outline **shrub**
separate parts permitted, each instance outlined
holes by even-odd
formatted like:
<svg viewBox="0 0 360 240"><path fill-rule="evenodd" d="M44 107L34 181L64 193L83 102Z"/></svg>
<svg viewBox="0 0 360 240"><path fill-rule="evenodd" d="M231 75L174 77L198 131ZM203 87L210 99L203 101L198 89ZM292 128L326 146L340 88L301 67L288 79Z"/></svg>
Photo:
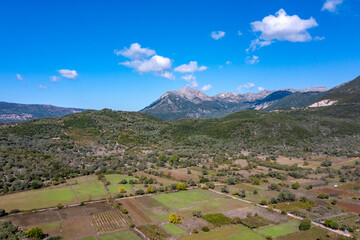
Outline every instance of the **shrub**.
<svg viewBox="0 0 360 240"><path fill-rule="evenodd" d="M181 216L179 215L174 214L176 213L171 213L169 217L169 222L175 224L180 223L181 221Z"/></svg>
<svg viewBox="0 0 360 240"><path fill-rule="evenodd" d="M272 240L273 239L272 236L268 235L264 237L267 239L265 240Z"/></svg>
<svg viewBox="0 0 360 240"><path fill-rule="evenodd" d="M281 213L283 215L287 215L287 212L284 210L282 210Z"/></svg>
<svg viewBox="0 0 360 240"><path fill-rule="evenodd" d="M326 219L324 224L325 226L333 229L337 229L339 228L339 224L335 221L328 219Z"/></svg>
<svg viewBox="0 0 360 240"><path fill-rule="evenodd" d="M320 193L317 197L320 199L329 199L329 196L328 195L324 193Z"/></svg>
<svg viewBox="0 0 360 240"><path fill-rule="evenodd" d="M0 209L0 217L7 215L6 211L4 209Z"/></svg>
<svg viewBox="0 0 360 240"><path fill-rule="evenodd" d="M135 194L138 195L144 195L145 193L143 189L139 189L135 191Z"/></svg>
<svg viewBox="0 0 360 240"><path fill-rule="evenodd" d="M128 214L128 210L126 209L122 209L121 211L123 212L121 213Z"/></svg>
<svg viewBox="0 0 360 240"><path fill-rule="evenodd" d="M311 227L311 220L307 219L303 219L305 220L302 220L299 226L299 230L304 231L309 230Z"/></svg>
<svg viewBox="0 0 360 240"><path fill-rule="evenodd" d="M281 202L290 201L294 201L296 198L295 194L287 190L285 190L281 192L278 197L278 201Z"/></svg>
<svg viewBox="0 0 360 240"><path fill-rule="evenodd" d="M202 231L205 232L209 232L210 230L207 226L203 226L205 227L202 227Z"/></svg>
<svg viewBox="0 0 360 240"><path fill-rule="evenodd" d="M268 204L266 200L264 198L262 201L261 199L260 205L267 205Z"/></svg>
<svg viewBox="0 0 360 240"><path fill-rule="evenodd" d="M231 219L227 217L220 213L215 213L217 214L207 214L203 216L204 219L209 222L213 224L218 227L224 225L231 224Z"/></svg>
<svg viewBox="0 0 360 240"><path fill-rule="evenodd" d="M43 231L39 228L37 227L33 227L35 228L32 228L25 232L25 235L29 238L37 239L41 239L43 235Z"/></svg>
<svg viewBox="0 0 360 240"><path fill-rule="evenodd" d="M147 186L147 193L155 193L156 191L157 190L153 187L149 186L148 188Z"/></svg>
<svg viewBox="0 0 360 240"><path fill-rule="evenodd" d="M229 191L226 185L225 185L221 188L221 192L225 193L229 193Z"/></svg>
<svg viewBox="0 0 360 240"><path fill-rule="evenodd" d="M62 203L58 203L57 205L57 209L62 209L63 207Z"/></svg>
<svg viewBox="0 0 360 240"><path fill-rule="evenodd" d="M296 189L295 190L299 188L300 186L301 185L297 182L293 184L292 185L292 189Z"/></svg>
<svg viewBox="0 0 360 240"><path fill-rule="evenodd" d="M195 228L194 227L191 231L191 234L197 234L198 232L199 231Z"/></svg>
<svg viewBox="0 0 360 240"><path fill-rule="evenodd" d="M176 187L177 190L186 190L187 188L186 184L184 183L178 183Z"/></svg>
<svg viewBox="0 0 360 240"><path fill-rule="evenodd" d="M121 187L118 189L119 193L126 193L126 189L122 187Z"/></svg>

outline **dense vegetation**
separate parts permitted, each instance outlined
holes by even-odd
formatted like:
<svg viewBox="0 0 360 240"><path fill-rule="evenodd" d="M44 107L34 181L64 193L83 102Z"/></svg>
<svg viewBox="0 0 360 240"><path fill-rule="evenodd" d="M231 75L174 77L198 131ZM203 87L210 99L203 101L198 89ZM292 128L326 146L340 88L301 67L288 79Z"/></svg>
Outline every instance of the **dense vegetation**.
<svg viewBox="0 0 360 240"><path fill-rule="evenodd" d="M230 163L237 159L246 159L249 164L248 169L260 165L287 172L290 177L301 178L314 171L309 169L275 163L277 156L301 157L305 160L314 156L360 156L358 145L360 134L359 110L350 104L316 109L292 110L283 110L279 112L270 112L250 110L235 113L219 119L183 119L167 122L142 113L113 111L106 109L99 111L87 111L58 118L43 118L20 123L4 124L0 125L0 192L5 193L31 188L35 189L46 185L62 183L66 178L82 175L118 172L129 173L151 169L158 166L172 168L208 165L209 162L213 164ZM331 177L338 176L342 179L357 180L360 176L360 168L356 168L340 171L324 166L317 169L315 173L327 173ZM286 179L286 174L270 171L271 178ZM260 154L270 156L270 161L260 161L256 157ZM229 184L241 182L241 176L229 178ZM222 170L222 176L233 175L231 171ZM200 182L207 182L210 178L204 177ZM244 151L251 154L243 156ZM209 169L203 169L206 173Z"/></svg>

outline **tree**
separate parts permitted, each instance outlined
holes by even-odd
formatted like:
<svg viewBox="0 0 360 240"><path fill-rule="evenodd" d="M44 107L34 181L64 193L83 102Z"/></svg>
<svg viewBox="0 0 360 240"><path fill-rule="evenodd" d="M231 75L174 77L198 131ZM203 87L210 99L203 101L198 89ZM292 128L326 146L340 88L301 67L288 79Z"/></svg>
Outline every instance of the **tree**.
<svg viewBox="0 0 360 240"><path fill-rule="evenodd" d="M293 184L292 185L292 189L296 189L295 190L299 188L300 186L301 185L297 182Z"/></svg>
<svg viewBox="0 0 360 240"><path fill-rule="evenodd" d="M149 186L148 188L147 186L147 193L155 193L156 191L157 190L153 187Z"/></svg>
<svg viewBox="0 0 360 240"><path fill-rule="evenodd" d="M121 193L126 193L126 189L123 187L121 187L117 190Z"/></svg>
<svg viewBox="0 0 360 240"><path fill-rule="evenodd" d="M25 235L29 238L37 239L41 239L43 235L43 231L39 228L37 227L33 227L35 228L32 228L25 232Z"/></svg>
<svg viewBox="0 0 360 240"><path fill-rule="evenodd" d="M6 211L4 209L0 209L0 217L7 215Z"/></svg>
<svg viewBox="0 0 360 240"><path fill-rule="evenodd" d="M189 185L192 186L196 186L196 182L192 179L191 178L188 182Z"/></svg>
<svg viewBox="0 0 360 240"><path fill-rule="evenodd" d="M169 217L169 222L175 224L180 223L181 221L181 216L179 215L174 214L176 213L171 213Z"/></svg>
<svg viewBox="0 0 360 240"><path fill-rule="evenodd" d="M302 220L299 226L299 230L304 231L309 230L311 227L311 220L307 219L303 219L305 220Z"/></svg>
<svg viewBox="0 0 360 240"><path fill-rule="evenodd" d="M278 197L278 201L281 202L290 201L294 201L296 198L295 194L287 190L285 190L281 192Z"/></svg>
<svg viewBox="0 0 360 240"><path fill-rule="evenodd" d="M184 183L178 183L176 187L177 190L186 190L187 188L186 184Z"/></svg>
<svg viewBox="0 0 360 240"><path fill-rule="evenodd" d="M225 185L221 188L221 192L225 193L229 193L229 191L226 185Z"/></svg>

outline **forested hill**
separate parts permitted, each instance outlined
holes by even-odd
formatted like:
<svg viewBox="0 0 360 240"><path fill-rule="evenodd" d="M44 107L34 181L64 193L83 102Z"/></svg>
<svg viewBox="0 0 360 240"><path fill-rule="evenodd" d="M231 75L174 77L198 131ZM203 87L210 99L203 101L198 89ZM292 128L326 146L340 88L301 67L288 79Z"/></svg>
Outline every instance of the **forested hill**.
<svg viewBox="0 0 360 240"><path fill-rule="evenodd" d="M56 118L49 118L37 119L23 122L0 125L0 191L14 191L23 189L28 187L30 182L35 180L39 182L56 181L80 174L88 174L98 172L119 172L136 171L146 169L150 166L159 166L163 164L157 157L161 154L170 155L177 154L181 159L173 165L186 167L208 161L220 163L224 161L228 162L239 158L243 150L250 151L252 156L259 154L280 155L303 157L308 157L315 153L340 156L360 156L358 145L360 138L360 121L358 121L359 112L352 111L352 114L357 114L357 118L341 116L344 107L335 105L330 107L301 110L293 110L278 112L269 112L250 110L235 113L219 119L183 119L167 122L142 113L113 111L106 109L99 111L87 111ZM329 115L326 109L337 114Z"/></svg>
<svg viewBox="0 0 360 240"><path fill-rule="evenodd" d="M0 123L5 123L23 121L39 118L48 117L58 117L70 114L84 111L84 109L72 108L68 108L58 107L50 105L30 104L20 104L16 103L0 102Z"/></svg>

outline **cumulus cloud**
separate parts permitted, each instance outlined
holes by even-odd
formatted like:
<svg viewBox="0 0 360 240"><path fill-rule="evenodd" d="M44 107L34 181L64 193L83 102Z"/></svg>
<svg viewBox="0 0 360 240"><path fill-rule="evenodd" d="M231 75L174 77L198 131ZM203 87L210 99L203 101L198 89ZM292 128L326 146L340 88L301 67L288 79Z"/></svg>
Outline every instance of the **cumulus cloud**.
<svg viewBox="0 0 360 240"><path fill-rule="evenodd" d="M198 66L198 65L197 61L190 61L190 63L188 64L184 64L177 67L173 70L182 73L192 73L198 71L203 71L207 69L207 67L205 66Z"/></svg>
<svg viewBox="0 0 360 240"><path fill-rule="evenodd" d="M26 83L26 82L20 74L16 74L16 76L18 80L24 82L22 83Z"/></svg>
<svg viewBox="0 0 360 240"><path fill-rule="evenodd" d="M266 17L261 21L256 21L251 23L252 31L255 32L260 32L259 38L253 41L249 49L254 50L259 47L267 46L276 40L281 41L300 42L304 42L312 40L311 36L307 30L314 27L319 26L315 19L311 17L308 19L302 19L297 15L293 15L291 16L286 13L284 9L280 9L275 15L270 15Z"/></svg>
<svg viewBox="0 0 360 240"><path fill-rule="evenodd" d="M266 89L262 87L258 87L258 91L260 92L265 90Z"/></svg>
<svg viewBox="0 0 360 240"><path fill-rule="evenodd" d="M126 47L122 50L114 50L114 53L119 56L120 55L121 55L127 58L134 59L139 59L149 57L154 55L157 53L153 50L148 48L141 48L141 45L137 43L134 43L130 45L130 48L126 48Z"/></svg>
<svg viewBox="0 0 360 240"><path fill-rule="evenodd" d="M225 32L221 31L214 31L211 33L211 37L216 40L218 40L224 37L225 36Z"/></svg>
<svg viewBox="0 0 360 240"><path fill-rule="evenodd" d="M337 6L343 3L343 0L326 0L326 1L323 6L322 9L322 11L325 11L326 10L330 12L336 12L337 10Z"/></svg>
<svg viewBox="0 0 360 240"><path fill-rule="evenodd" d="M71 79L76 79L78 77L78 73L74 70L65 69L61 69L57 71L62 75L60 76Z"/></svg>
<svg viewBox="0 0 360 240"><path fill-rule="evenodd" d="M236 33L240 36L244 35L243 34L241 31L239 31Z"/></svg>
<svg viewBox="0 0 360 240"><path fill-rule="evenodd" d="M56 82L60 81L60 77L56 76L50 76L50 81L52 82Z"/></svg>
<svg viewBox="0 0 360 240"><path fill-rule="evenodd" d="M227 66L228 65L232 63L231 61L226 61Z"/></svg>
<svg viewBox="0 0 360 240"><path fill-rule="evenodd" d="M195 87L194 88L198 86L197 79L196 81L196 76L192 74L189 74L182 76L182 79L186 81L187 82L187 86L191 87Z"/></svg>
<svg viewBox="0 0 360 240"><path fill-rule="evenodd" d="M130 59L130 61L120 62L119 64L127 67L132 68L136 71L141 74L153 72L152 73L157 76L160 76L167 79L174 79L173 74L169 71L171 70L172 62L170 58L164 57L156 54L154 50L147 48L142 48L140 44L136 43L132 43L130 48L125 48L122 50L116 50L113 52L117 55L120 55Z"/></svg>
<svg viewBox="0 0 360 240"><path fill-rule="evenodd" d="M214 87L210 84L206 84L208 85L204 85L201 89L203 91L207 91L211 89L212 88Z"/></svg>
<svg viewBox="0 0 360 240"><path fill-rule="evenodd" d="M40 84L38 87L41 89L48 89L48 87L46 86L44 86Z"/></svg>
<svg viewBox="0 0 360 240"><path fill-rule="evenodd" d="M172 80L176 79L175 78L174 75L170 72L169 71L165 71L165 72L160 73L160 76L167 79Z"/></svg>
<svg viewBox="0 0 360 240"><path fill-rule="evenodd" d="M171 60L168 58L157 55L153 56L149 59L143 59L139 60L139 59L136 60L119 63L120 64L134 69L141 74L150 72L161 73L167 70L171 69Z"/></svg>
<svg viewBox="0 0 360 240"><path fill-rule="evenodd" d="M237 90L240 92L242 92L242 90L247 89L251 89L255 87L255 84L253 83L246 83L248 84L238 86Z"/></svg>
<svg viewBox="0 0 360 240"><path fill-rule="evenodd" d="M255 64L259 62L259 57L254 55L255 56L249 57L251 56L246 57L246 63L250 64L252 64L250 65Z"/></svg>

